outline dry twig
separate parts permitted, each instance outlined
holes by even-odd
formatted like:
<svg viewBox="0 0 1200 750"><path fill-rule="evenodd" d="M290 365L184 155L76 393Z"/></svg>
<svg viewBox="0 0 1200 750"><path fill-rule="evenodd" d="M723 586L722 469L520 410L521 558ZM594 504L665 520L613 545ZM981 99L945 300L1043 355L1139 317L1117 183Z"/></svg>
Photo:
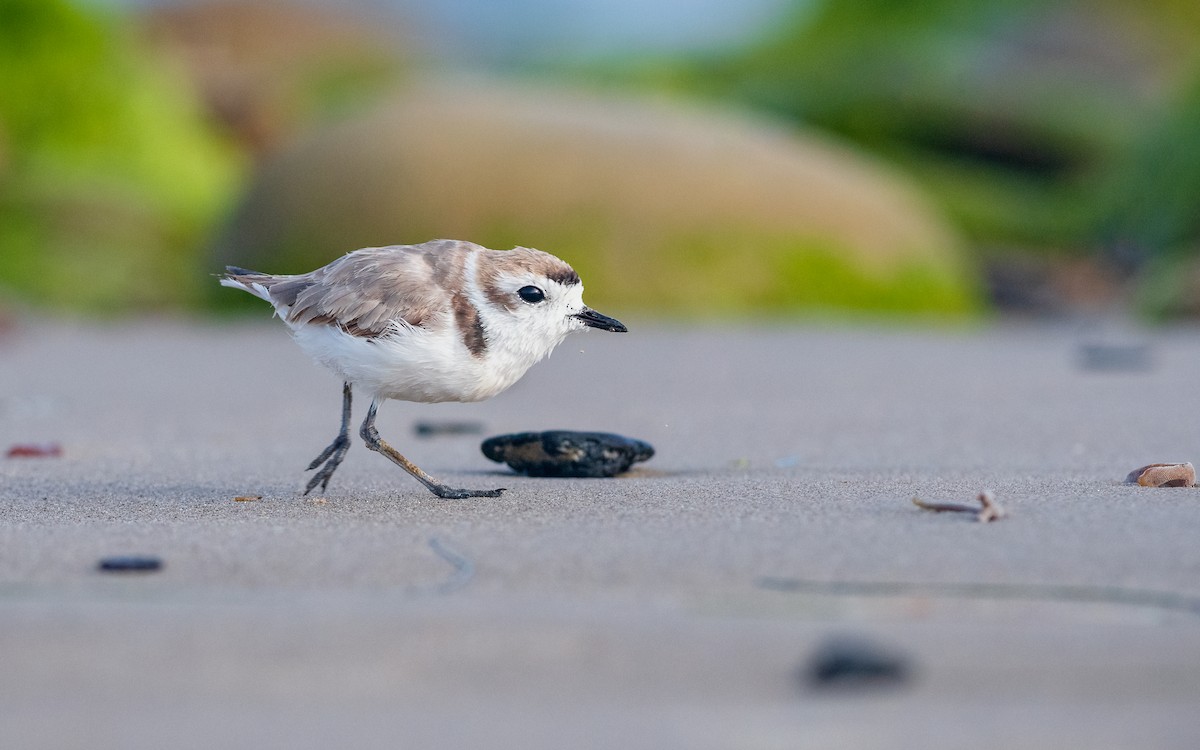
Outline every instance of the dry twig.
<svg viewBox="0 0 1200 750"><path fill-rule="evenodd" d="M983 490L977 497L980 507L954 503L933 503L924 501L917 497L913 498L913 504L922 509L937 512L962 512L975 514L979 522L988 522L1000 519L1006 516L1006 512L995 502L994 494L987 490Z"/></svg>

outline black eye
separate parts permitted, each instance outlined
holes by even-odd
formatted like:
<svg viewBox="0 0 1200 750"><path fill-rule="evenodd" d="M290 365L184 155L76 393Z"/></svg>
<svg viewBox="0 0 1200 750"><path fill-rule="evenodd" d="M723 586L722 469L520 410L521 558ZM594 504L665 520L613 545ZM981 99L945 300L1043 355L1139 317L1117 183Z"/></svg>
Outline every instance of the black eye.
<svg viewBox="0 0 1200 750"><path fill-rule="evenodd" d="M517 293L521 299L528 303L539 303L545 300L545 295L543 290L535 286L526 286L519 289Z"/></svg>

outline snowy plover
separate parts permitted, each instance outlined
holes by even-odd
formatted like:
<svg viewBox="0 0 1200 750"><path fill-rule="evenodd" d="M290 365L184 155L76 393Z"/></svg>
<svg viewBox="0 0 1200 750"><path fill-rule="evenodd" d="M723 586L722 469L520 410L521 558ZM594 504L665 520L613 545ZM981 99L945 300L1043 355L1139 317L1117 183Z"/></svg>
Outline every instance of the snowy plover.
<svg viewBox="0 0 1200 750"><path fill-rule="evenodd" d="M360 249L316 270L302 275L271 275L228 266L220 284L246 291L272 304L302 350L343 378L342 426L336 438L307 468L320 470L309 479L305 495L319 484L323 491L348 450L352 386L370 393L372 401L359 433L366 445L405 469L437 496L445 498L496 497L504 490L456 490L435 480L381 439L374 425L378 406L387 398L417 402L476 401L492 397L514 384L535 363L546 357L571 332L589 327L624 333L626 326L583 305L581 279L567 263L550 254L527 248L497 251L464 241L438 240L422 244Z"/></svg>

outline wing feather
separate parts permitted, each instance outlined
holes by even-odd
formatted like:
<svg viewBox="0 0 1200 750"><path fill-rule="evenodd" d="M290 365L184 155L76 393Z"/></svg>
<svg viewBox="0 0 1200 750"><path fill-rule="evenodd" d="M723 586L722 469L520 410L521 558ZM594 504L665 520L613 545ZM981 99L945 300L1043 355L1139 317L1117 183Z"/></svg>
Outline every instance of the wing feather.
<svg viewBox="0 0 1200 750"><path fill-rule="evenodd" d="M280 312L292 325L315 324L335 325L355 335L375 338L394 329L394 322L418 328L450 314L449 301L462 291L464 256L481 248L469 242L439 240L419 245L393 246L357 250L307 274L292 276L254 275L253 280L267 288L273 303L285 309Z"/></svg>

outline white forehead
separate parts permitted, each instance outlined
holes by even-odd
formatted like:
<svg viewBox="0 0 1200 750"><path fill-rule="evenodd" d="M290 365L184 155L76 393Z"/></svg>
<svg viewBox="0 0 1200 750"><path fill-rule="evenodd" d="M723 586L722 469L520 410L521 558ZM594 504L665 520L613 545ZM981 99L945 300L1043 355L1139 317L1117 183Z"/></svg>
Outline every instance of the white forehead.
<svg viewBox="0 0 1200 750"><path fill-rule="evenodd" d="M573 305L577 305L582 306L583 285L581 282L565 286L552 281L551 283L563 290L561 295L564 300Z"/></svg>

